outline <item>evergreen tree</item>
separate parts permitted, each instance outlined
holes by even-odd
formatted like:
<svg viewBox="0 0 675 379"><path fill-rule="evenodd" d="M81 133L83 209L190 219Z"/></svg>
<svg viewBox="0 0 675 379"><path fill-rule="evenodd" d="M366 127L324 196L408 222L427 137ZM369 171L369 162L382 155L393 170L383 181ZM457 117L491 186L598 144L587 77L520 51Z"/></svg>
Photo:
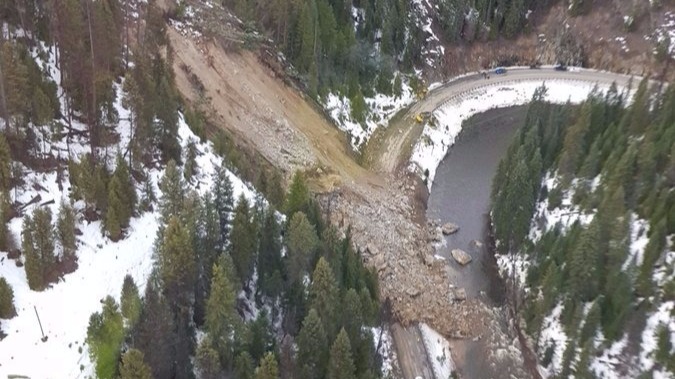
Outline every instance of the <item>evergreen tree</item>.
<svg viewBox="0 0 675 379"><path fill-rule="evenodd" d="M206 311L205 326L212 340L214 348L218 353L222 364L225 366L232 362L232 356L234 349L232 335L235 329L236 317L235 307L236 305L236 295L230 278L228 278L228 271L232 269L225 267L227 261L221 259L218 264L214 265L212 278L211 289L206 306Z"/></svg>
<svg viewBox="0 0 675 379"><path fill-rule="evenodd" d="M172 313L165 299L161 297L152 280L147 283L144 299L144 304L138 326L138 332L134 339L135 343L135 347L144 353L144 360L151 368L153 378L172 378L175 374L175 347L177 338Z"/></svg>
<svg viewBox="0 0 675 379"><path fill-rule="evenodd" d="M672 340L671 342L669 327L665 324L661 324L657 329L656 333L657 346L655 360L670 370L672 370L673 366L673 357L675 357L675 354L671 353L672 349Z"/></svg>
<svg viewBox="0 0 675 379"><path fill-rule="evenodd" d="M255 365L253 360L251 356L247 351L243 351L236 357L234 366L234 370L236 378L241 379L253 379L255 371Z"/></svg>
<svg viewBox="0 0 675 379"><path fill-rule="evenodd" d="M118 241L122 236L122 230L125 224L128 224L128 219L125 220L125 205L122 193L123 192L122 185L117 176L113 176L109 185L108 198L107 203L108 205L104 221L104 227L109 237L113 241Z"/></svg>
<svg viewBox="0 0 675 379"><path fill-rule="evenodd" d="M275 357L273 353L269 352L260 360L260 365L255 369L254 379L279 379L278 365Z"/></svg>
<svg viewBox="0 0 675 379"><path fill-rule="evenodd" d="M354 288L350 288L345 294L342 301L342 305L341 309L342 313L342 325L349 337L350 341L354 341L355 344L361 340L361 329L364 323L361 306L361 300L358 294Z"/></svg>
<svg viewBox="0 0 675 379"><path fill-rule="evenodd" d="M126 351L122 357L120 369L120 379L153 379L152 374L148 365L143 361L144 355L140 350L134 349L133 348Z"/></svg>
<svg viewBox="0 0 675 379"><path fill-rule="evenodd" d="M258 260L257 264L258 280L258 290L263 294L270 297L278 296L281 288L274 278L280 278L282 270L281 251L282 248L281 241L280 227L277 221L274 209L269 208L265 214L262 230L260 234L260 240Z"/></svg>
<svg viewBox="0 0 675 379"><path fill-rule="evenodd" d="M288 217L292 218L296 212L300 212L301 211L306 212L308 207L310 197L309 196L309 190L307 187L304 176L301 172L297 171L294 175L288 193L285 206L285 212Z"/></svg>
<svg viewBox="0 0 675 379"><path fill-rule="evenodd" d="M216 210L219 218L220 228L220 236L221 250L223 250L228 240L229 242L229 233L231 226L231 214L234 206L233 189L232 184L225 166L224 160L219 167L216 168L212 192L214 196Z"/></svg>
<svg viewBox="0 0 675 379"><path fill-rule="evenodd" d="M0 191L7 191L10 187L12 177L11 172L11 161L12 163L11 151L8 144L6 139L4 133L0 133Z"/></svg>
<svg viewBox="0 0 675 379"><path fill-rule="evenodd" d="M111 379L116 377L118 373L118 363L120 356L120 352L124 338L123 320L117 304L110 295L103 302L103 309L101 313L95 313L91 315L87 332L87 342L89 346L89 352L92 359L95 363L95 371L98 378L107 379Z"/></svg>
<svg viewBox="0 0 675 379"><path fill-rule="evenodd" d="M35 247L33 236L33 223L30 216L26 215L23 220L22 229L22 249L25 259L25 270L30 290L41 290L45 287L43 262L41 260L38 252Z"/></svg>
<svg viewBox="0 0 675 379"><path fill-rule="evenodd" d="M329 361L327 377L329 379L355 379L356 375L349 338L345 330L342 329L331 347Z"/></svg>
<svg viewBox="0 0 675 379"><path fill-rule="evenodd" d="M309 303L309 307L315 309L322 320L329 339L336 334L336 323L338 319L339 290L331 269L326 260L322 257L318 261L312 277L312 281L309 294L310 299Z"/></svg>
<svg viewBox="0 0 675 379"><path fill-rule="evenodd" d="M222 371L218 352L213 347L210 339L207 335L200 343L196 352L196 366L202 379L217 379L221 377Z"/></svg>
<svg viewBox="0 0 675 379"><path fill-rule="evenodd" d="M189 139L186 145L185 152L185 161L183 173L186 181L190 182L193 177L197 172L198 167L196 161L197 151L194 139Z"/></svg>
<svg viewBox="0 0 675 379"><path fill-rule="evenodd" d="M297 338L297 343L298 351L297 358L298 364L302 367L306 379L322 378L325 372L327 363L327 346L328 342L322 321L316 310L311 308L304 320Z"/></svg>
<svg viewBox="0 0 675 379"><path fill-rule="evenodd" d="M578 244L573 251L570 260L570 286L573 296L577 296L584 301L589 301L593 299L597 296L598 290L600 269L599 264L598 250L599 240L599 231L597 222L592 222L588 229L583 232L581 236Z"/></svg>
<svg viewBox="0 0 675 379"><path fill-rule="evenodd" d="M75 254L77 248L76 243L75 226L76 218L74 209L69 203L64 200L61 200L56 227L56 235L61 247L63 256L71 256Z"/></svg>
<svg viewBox="0 0 675 379"><path fill-rule="evenodd" d="M238 276L242 283L248 282L252 275L254 267L256 243L255 227L251 219L250 209L248 201L242 194L239 199L235 208L230 237L230 242L229 251L236 269Z"/></svg>
<svg viewBox="0 0 675 379"><path fill-rule="evenodd" d="M0 277L0 319L10 319L16 314L14 304L14 295L13 290L9 284L4 277Z"/></svg>
<svg viewBox="0 0 675 379"><path fill-rule="evenodd" d="M287 244L288 248L288 271L290 282L302 280L302 276L306 273L309 268L310 262L314 252L318 244L318 239L314 227L307 218L303 212L296 212L292 216L288 230Z"/></svg>
<svg viewBox="0 0 675 379"><path fill-rule="evenodd" d="M121 312L125 319L127 319L128 325L133 328L139 320L141 314L142 304L139 294L138 288L131 276L127 274L124 279L122 289L120 300L120 304Z"/></svg>
<svg viewBox="0 0 675 379"><path fill-rule="evenodd" d="M195 292L195 300L194 319L196 324L200 326L204 323L206 299L210 290L210 286L212 278L212 270L219 254L220 238L220 225L214 202L210 193L206 193L202 200L203 205L200 209L199 221L199 231L196 243L198 277Z"/></svg>
<svg viewBox="0 0 675 379"><path fill-rule="evenodd" d="M173 216L178 217L181 213L183 206L183 201L185 197L185 188L180 171L175 161L170 160L166 166L164 175L160 181L159 187L162 194L159 206L162 219L166 222Z"/></svg>
<svg viewBox="0 0 675 379"><path fill-rule="evenodd" d="M183 313L189 310L191 296L193 292L196 278L194 254L191 245L187 230L181 226L177 217L172 216L169 221L164 234L159 251L159 271L162 281L165 294L175 307L180 308Z"/></svg>
<svg viewBox="0 0 675 379"><path fill-rule="evenodd" d="M247 350L250 354L253 360L256 361L260 360L266 351L274 351L275 343L273 332L269 323L267 311L264 308L250 325L249 332L249 341Z"/></svg>
<svg viewBox="0 0 675 379"><path fill-rule="evenodd" d="M49 208L39 208L34 211L32 220L28 215L24 217L22 236L22 248L26 258L26 272L30 288L34 290L43 290L47 284L47 275L56 261L54 254L53 229L51 222L51 212Z"/></svg>
<svg viewBox="0 0 675 379"><path fill-rule="evenodd" d="M141 211L152 211L153 205L157 200L155 193L154 186L151 178L148 174L143 184L142 193L140 202L139 207Z"/></svg>

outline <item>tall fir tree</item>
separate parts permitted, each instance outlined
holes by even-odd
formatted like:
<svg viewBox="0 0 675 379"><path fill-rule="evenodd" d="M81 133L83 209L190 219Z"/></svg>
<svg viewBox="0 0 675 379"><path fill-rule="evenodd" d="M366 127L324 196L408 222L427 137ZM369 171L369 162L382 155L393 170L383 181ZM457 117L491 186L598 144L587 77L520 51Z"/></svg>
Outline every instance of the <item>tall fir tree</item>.
<svg viewBox="0 0 675 379"><path fill-rule="evenodd" d="M260 360L260 365L255 369L254 379L279 379L278 365L275 357L273 353L269 352Z"/></svg>
<svg viewBox="0 0 675 379"><path fill-rule="evenodd" d="M343 328L338 334L330 350L329 362L327 376L328 379L356 379L356 371L353 360L351 346L349 338L345 330Z"/></svg>
<svg viewBox="0 0 675 379"><path fill-rule="evenodd" d="M236 297L231 278L228 277L228 272L233 268L224 266L232 264L225 259L221 259L213 268L211 290L206 305L206 309L205 326L211 338L214 348L218 353L222 364L225 367L232 363L234 348L233 334L236 328L237 316L235 311L236 301Z"/></svg>
<svg viewBox="0 0 675 379"><path fill-rule="evenodd" d="M306 212L308 207L310 197L309 196L309 190L305 181L304 175L301 172L297 171L294 175L288 192L284 209L286 214L291 219L295 213L301 211Z"/></svg>
<svg viewBox="0 0 675 379"><path fill-rule="evenodd" d="M288 229L287 243L288 249L288 273L290 281L292 282L301 280L304 274L308 271L312 257L318 244L318 238L314 227L309 221L304 213L300 212L295 212L292 217Z"/></svg>
<svg viewBox="0 0 675 379"><path fill-rule="evenodd" d="M316 310L311 308L304 320L297 338L297 349L298 347L297 359L298 365L301 367L304 378L309 379L323 378L326 371L328 356L327 352L328 340L323 325L322 321Z"/></svg>
<svg viewBox="0 0 675 379"><path fill-rule="evenodd" d="M216 210L219 218L220 228L220 249L224 250L229 240L229 234L231 226L231 220L234 203L233 187L226 168L225 161L224 161L216 169L214 176L213 188L212 193L213 193Z"/></svg>
<svg viewBox="0 0 675 379"><path fill-rule="evenodd" d="M127 325L132 328L134 328L140 317L142 308L142 303L139 295L139 291L132 277L127 274L124 278L120 299L120 305L121 313L126 320L127 318Z"/></svg>
<svg viewBox="0 0 675 379"><path fill-rule="evenodd" d="M124 338L124 332L122 316L119 310L119 306L110 295L103 302L103 308L101 312L92 314L89 321L89 325L87 331L87 342L89 346L89 352L92 359L95 363L95 370L97 378L106 379L112 379L117 377L118 373L118 363L120 356L120 352Z"/></svg>
<svg viewBox="0 0 675 379"><path fill-rule="evenodd" d="M310 309L315 309L322 320L328 337L330 338L335 335L339 318L338 310L339 298L339 289L330 267L326 260L322 257L318 261L312 277L312 282L310 287L309 296L310 297L309 304Z"/></svg>
<svg viewBox="0 0 675 379"><path fill-rule="evenodd" d="M153 379L150 367L143 361L144 355L140 350L134 349L132 348L125 352L121 360L119 379Z"/></svg>
<svg viewBox="0 0 675 379"><path fill-rule="evenodd" d="M4 277L0 277L0 319L9 319L13 317L16 313L14 305L14 295L13 290L9 284Z"/></svg>
<svg viewBox="0 0 675 379"><path fill-rule="evenodd" d="M256 237L255 228L252 219L248 200L242 194L237 203L232 221L232 227L230 235L230 240L229 251L239 278L242 283L247 283L250 279L253 273L256 249Z"/></svg>
<svg viewBox="0 0 675 379"><path fill-rule="evenodd" d="M75 226L76 218L75 211L70 203L63 199L60 204L57 220L55 232L61 248L61 252L63 257L73 256L77 250L76 241Z"/></svg>
<svg viewBox="0 0 675 379"><path fill-rule="evenodd" d="M11 151L6 139L4 133L0 133L0 191L8 191L9 189L12 177L11 172L11 161L12 163Z"/></svg>
<svg viewBox="0 0 675 379"><path fill-rule="evenodd" d="M162 219L165 223L168 223L169 219L174 216L176 217L180 216L185 196L185 187L179 168L174 160L170 160L166 166L164 175L160 181L159 186L161 193L161 197L159 207Z"/></svg>
<svg viewBox="0 0 675 379"><path fill-rule="evenodd" d="M199 344L197 349L195 358L198 371L202 379L219 379L222 375L222 369L219 355L212 345L210 337L206 335Z"/></svg>

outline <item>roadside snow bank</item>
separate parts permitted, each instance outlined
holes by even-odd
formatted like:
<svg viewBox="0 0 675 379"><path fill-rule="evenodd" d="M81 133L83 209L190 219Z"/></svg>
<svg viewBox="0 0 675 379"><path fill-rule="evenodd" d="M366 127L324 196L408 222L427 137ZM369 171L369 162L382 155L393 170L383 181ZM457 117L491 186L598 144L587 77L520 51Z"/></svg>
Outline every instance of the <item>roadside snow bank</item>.
<svg viewBox="0 0 675 379"><path fill-rule="evenodd" d="M443 378L450 378L454 368L454 363L451 356L451 352L449 343L444 337L424 323L419 325L427 354L428 357L433 367L434 376L438 379Z"/></svg>
<svg viewBox="0 0 675 379"><path fill-rule="evenodd" d="M411 158L411 169L421 172L429 171L427 186L431 188L437 167L455 141L462 128L462 123L474 115L493 109L527 104L531 99L535 90L543 84L547 86L546 100L553 103L564 103L568 101L578 103L584 101L594 88L596 84L584 81L568 81L556 80L554 81L525 81L500 84L476 89L452 98L432 113L438 121L435 125L427 124L424 129L422 135L415 146ZM609 86L597 85L598 89L604 92Z"/></svg>

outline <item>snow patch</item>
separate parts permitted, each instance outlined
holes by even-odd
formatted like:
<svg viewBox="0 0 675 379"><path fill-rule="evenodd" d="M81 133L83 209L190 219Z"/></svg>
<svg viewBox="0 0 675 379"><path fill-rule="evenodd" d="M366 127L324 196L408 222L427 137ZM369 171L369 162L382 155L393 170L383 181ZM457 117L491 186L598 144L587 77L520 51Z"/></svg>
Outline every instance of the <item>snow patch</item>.
<svg viewBox="0 0 675 379"><path fill-rule="evenodd" d="M423 322L419 327L427 354L428 357L431 362L435 378L450 378L454 368L454 363L451 356L451 352L449 342L440 334Z"/></svg>

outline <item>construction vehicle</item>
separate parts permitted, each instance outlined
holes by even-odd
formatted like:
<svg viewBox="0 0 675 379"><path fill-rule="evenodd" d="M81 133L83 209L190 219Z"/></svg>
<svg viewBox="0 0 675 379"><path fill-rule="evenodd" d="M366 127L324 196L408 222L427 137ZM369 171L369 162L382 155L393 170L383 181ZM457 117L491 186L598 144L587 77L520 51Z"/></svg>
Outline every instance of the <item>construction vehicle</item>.
<svg viewBox="0 0 675 379"><path fill-rule="evenodd" d="M429 112L420 112L422 113L418 113L415 118L416 122L420 124L427 121L431 117L431 113Z"/></svg>

